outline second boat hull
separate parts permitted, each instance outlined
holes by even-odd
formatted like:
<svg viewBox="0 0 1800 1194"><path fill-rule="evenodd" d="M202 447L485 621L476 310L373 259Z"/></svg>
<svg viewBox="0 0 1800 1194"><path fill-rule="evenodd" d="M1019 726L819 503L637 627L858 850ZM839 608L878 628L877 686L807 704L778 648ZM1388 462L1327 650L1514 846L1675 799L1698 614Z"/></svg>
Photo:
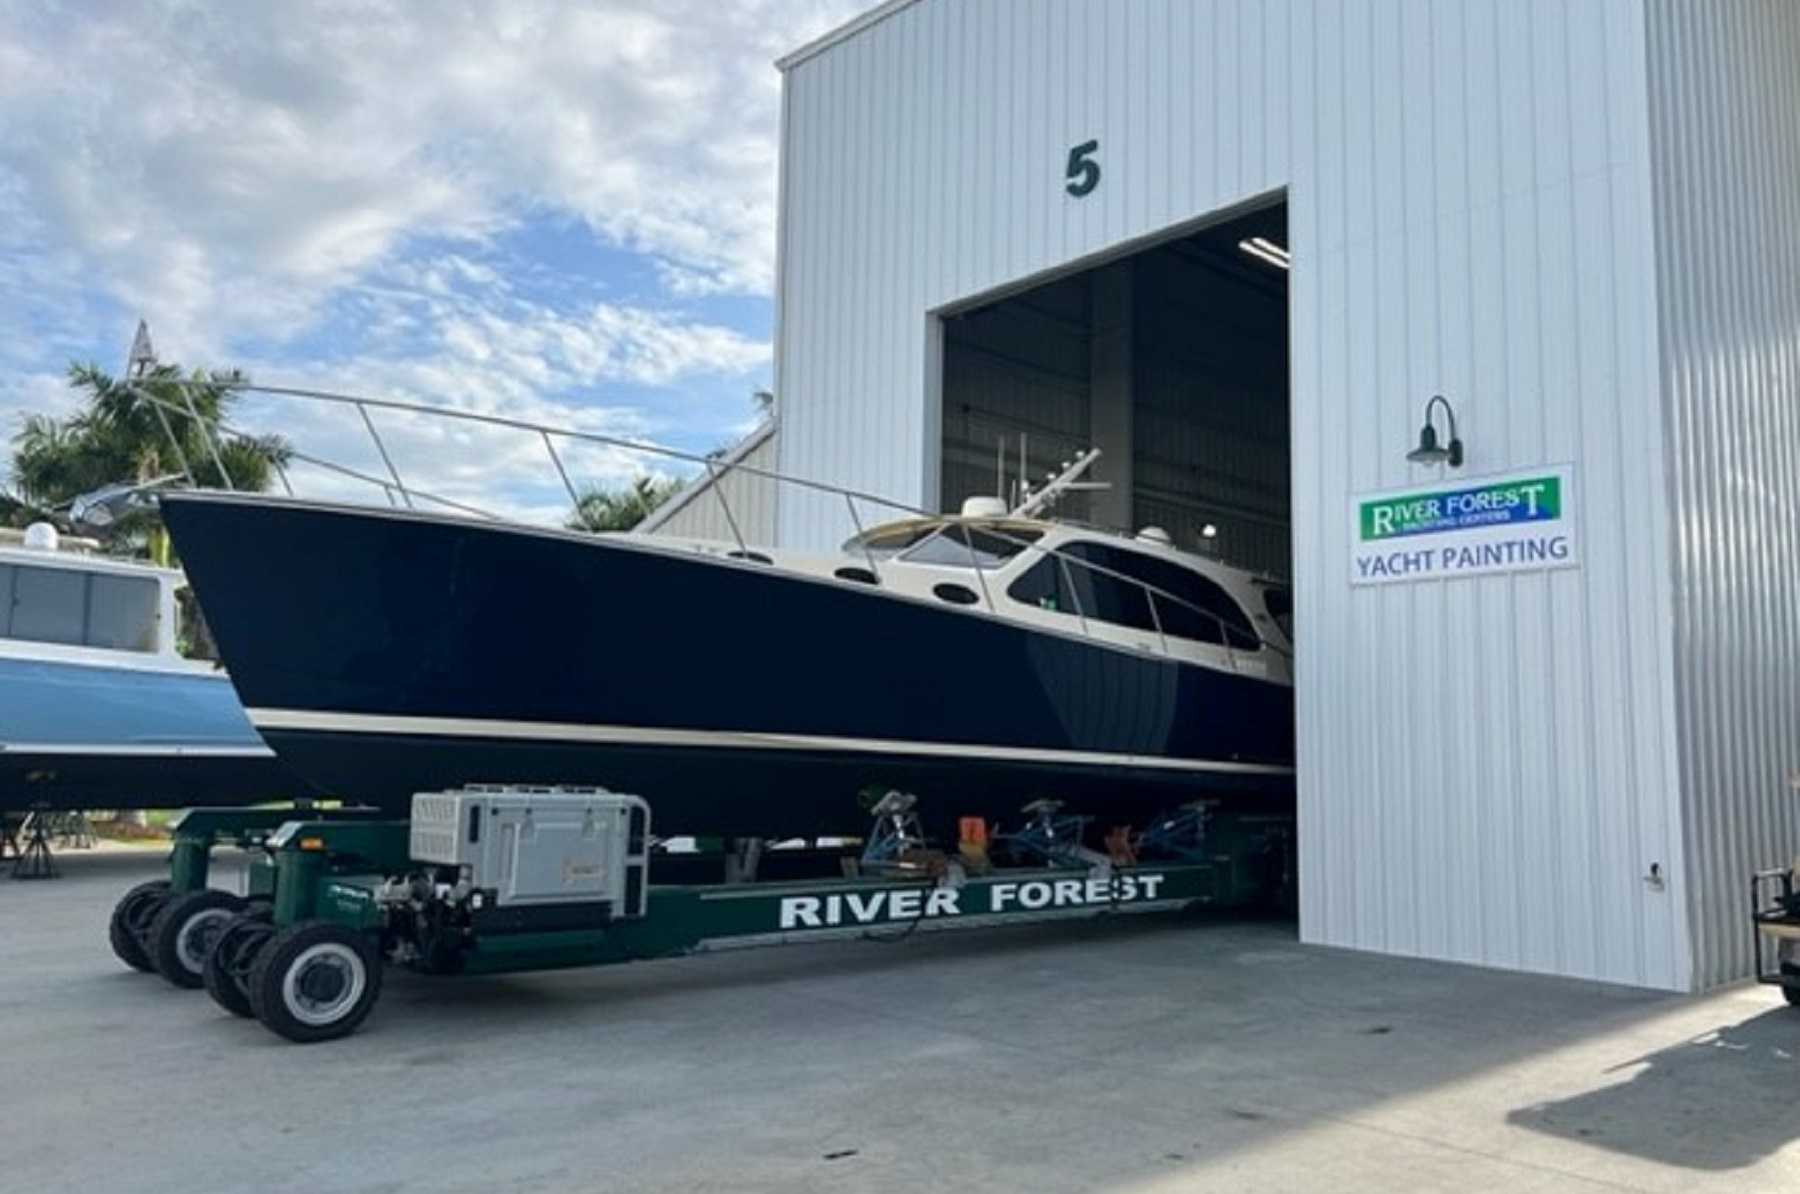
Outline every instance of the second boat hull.
<svg viewBox="0 0 1800 1194"><path fill-rule="evenodd" d="M197 805L239 805L307 795L308 791L255 733L225 675L194 668L39 658L0 658L0 809L176 808Z"/></svg>

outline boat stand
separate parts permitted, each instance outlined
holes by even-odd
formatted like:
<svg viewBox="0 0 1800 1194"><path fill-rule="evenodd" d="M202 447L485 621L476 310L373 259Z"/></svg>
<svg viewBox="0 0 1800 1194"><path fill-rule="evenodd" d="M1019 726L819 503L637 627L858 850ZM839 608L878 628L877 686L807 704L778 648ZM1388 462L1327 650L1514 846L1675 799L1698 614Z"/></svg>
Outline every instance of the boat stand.
<svg viewBox="0 0 1800 1194"><path fill-rule="evenodd" d="M44 808L38 806L28 819L25 829L25 840L14 866L12 877L17 880L58 878L59 873L51 847L52 823Z"/></svg>

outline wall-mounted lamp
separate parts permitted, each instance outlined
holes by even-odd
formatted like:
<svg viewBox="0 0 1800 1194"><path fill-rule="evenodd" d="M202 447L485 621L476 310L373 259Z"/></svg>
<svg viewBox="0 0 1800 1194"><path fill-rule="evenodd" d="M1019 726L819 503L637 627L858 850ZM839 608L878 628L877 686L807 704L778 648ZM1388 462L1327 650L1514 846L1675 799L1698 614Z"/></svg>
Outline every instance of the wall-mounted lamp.
<svg viewBox="0 0 1800 1194"><path fill-rule="evenodd" d="M1441 395L1434 395L1426 404L1425 421L1420 433L1418 446L1407 454L1408 461L1423 464L1447 464L1451 467L1460 467L1465 459L1462 441L1458 438L1454 413L1448 401ZM1432 419L1433 408L1442 405L1448 426L1448 442L1441 447Z"/></svg>

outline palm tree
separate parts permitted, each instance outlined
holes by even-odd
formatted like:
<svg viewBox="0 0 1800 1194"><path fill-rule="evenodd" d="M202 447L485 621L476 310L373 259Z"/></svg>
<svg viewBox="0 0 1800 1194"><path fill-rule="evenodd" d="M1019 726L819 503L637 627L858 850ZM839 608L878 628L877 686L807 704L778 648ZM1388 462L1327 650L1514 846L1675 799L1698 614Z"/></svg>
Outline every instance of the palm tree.
<svg viewBox="0 0 1800 1194"><path fill-rule="evenodd" d="M680 478L658 478L648 475L638 475L623 489L612 490L596 487L585 490L578 497L574 513L565 525L571 529L601 532L629 530L639 524L650 512L684 488L686 482Z"/></svg>
<svg viewBox="0 0 1800 1194"><path fill-rule="evenodd" d="M63 422L41 415L28 416L13 440L13 520L40 518L67 507L74 498L114 484L145 484L176 475L197 486L266 490L276 471L292 457L292 448L281 436L245 436L223 431L227 411L246 380L239 371L195 373L184 379L178 366L158 365L127 381L115 380L90 363L69 368L70 386L87 394L86 406ZM145 550L152 558L169 561L167 537L154 513L146 509L121 519L102 533L111 550Z"/></svg>

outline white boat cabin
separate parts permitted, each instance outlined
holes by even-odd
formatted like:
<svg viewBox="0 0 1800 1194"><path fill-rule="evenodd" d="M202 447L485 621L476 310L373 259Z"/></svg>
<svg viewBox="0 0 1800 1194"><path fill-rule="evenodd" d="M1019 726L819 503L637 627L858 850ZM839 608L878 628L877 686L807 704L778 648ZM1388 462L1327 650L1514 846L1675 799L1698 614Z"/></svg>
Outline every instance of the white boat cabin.
<svg viewBox="0 0 1800 1194"><path fill-rule="evenodd" d="M747 547L708 541L647 541L741 561L746 566L773 566L819 580L877 587L895 597L950 605L1052 631L1286 683L1292 683L1291 595L1286 585L1177 548L1155 527L1130 536L1077 524L1013 516L974 499L961 514L918 517L880 525L847 540L838 556Z"/></svg>
<svg viewBox="0 0 1800 1194"><path fill-rule="evenodd" d="M94 541L63 537L47 523L36 523L22 531L0 530L0 651L14 658L90 656L168 660L180 657L177 590L182 579L179 571L99 554Z"/></svg>

